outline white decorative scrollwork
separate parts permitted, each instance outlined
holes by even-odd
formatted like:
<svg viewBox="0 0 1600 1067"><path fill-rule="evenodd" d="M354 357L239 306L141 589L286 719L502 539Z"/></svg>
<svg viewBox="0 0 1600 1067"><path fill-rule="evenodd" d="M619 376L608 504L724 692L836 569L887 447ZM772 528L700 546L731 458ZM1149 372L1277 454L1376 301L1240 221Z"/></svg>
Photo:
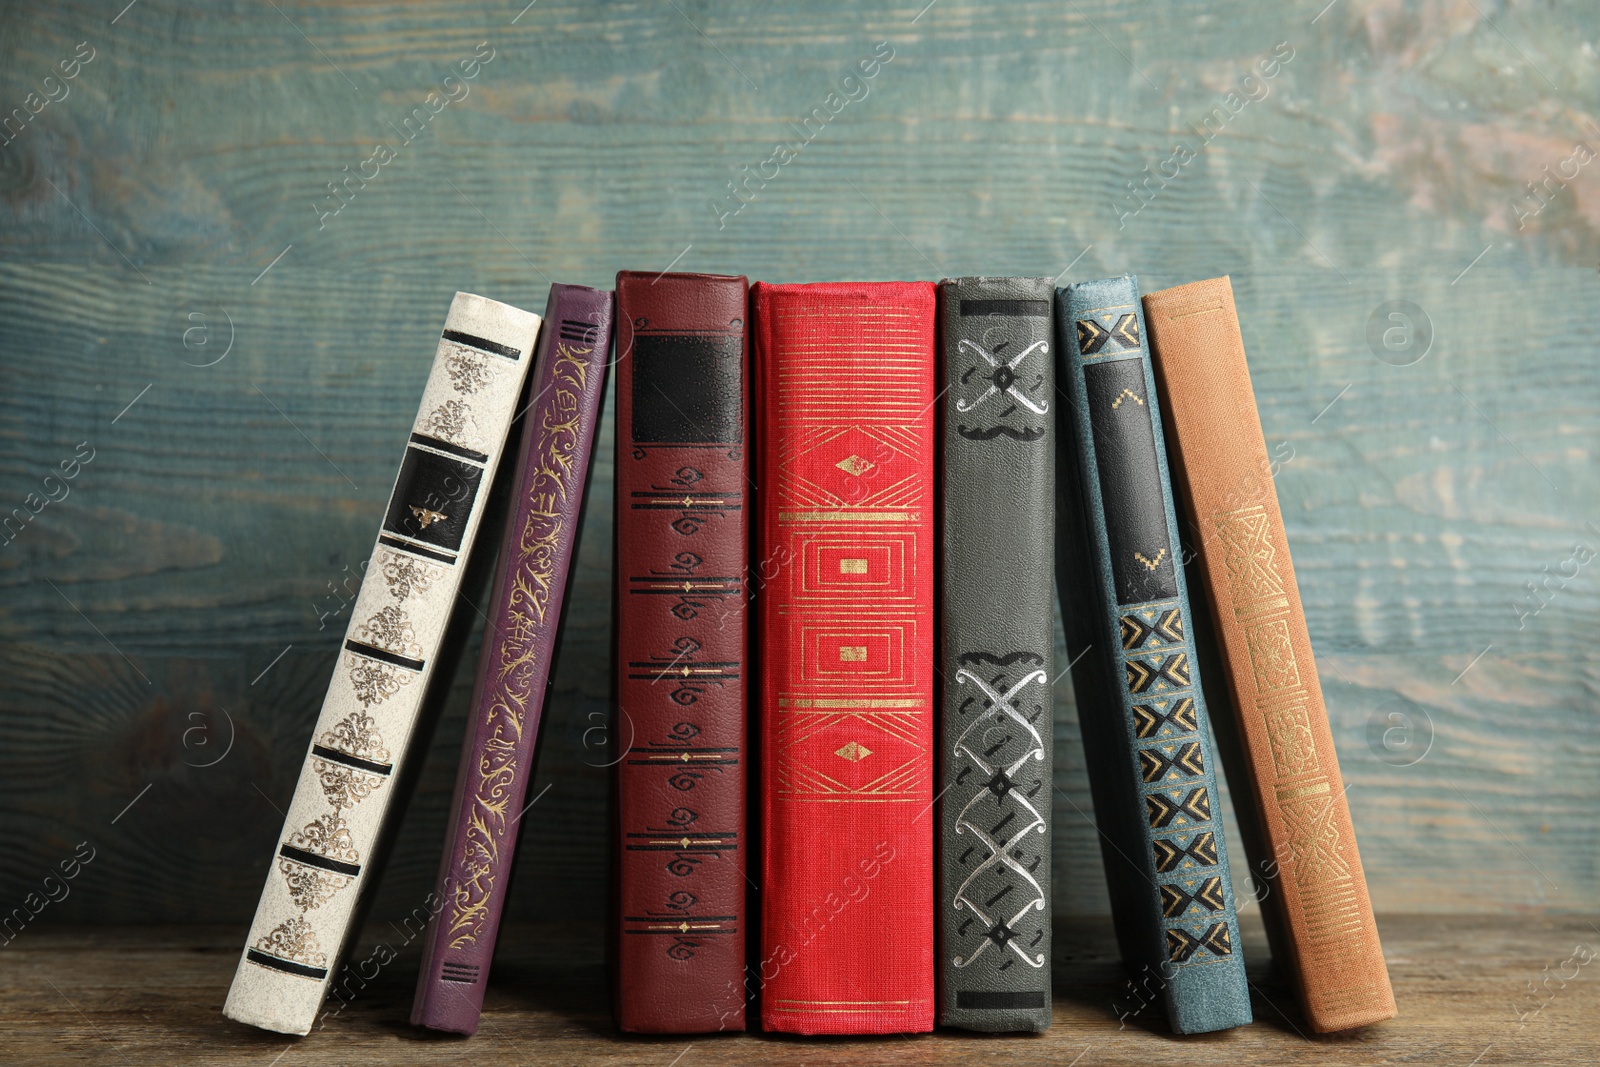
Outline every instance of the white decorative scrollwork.
<svg viewBox="0 0 1600 1067"><path fill-rule="evenodd" d="M1030 872L1010 854L1014 845L1030 832L1046 833L1047 821L1014 784L1013 776L1031 760L1045 760L1045 741L1031 722L1018 711L1014 700L1028 685L1047 684L1048 676L1044 670L1033 670L1002 692L985 679L964 668L956 671L957 684L976 686L989 705L966 726L953 747L988 779L985 788L975 793L955 817L956 834L972 834L987 852L954 892L953 904L955 911L969 910L986 928L983 938L970 954L952 956L953 965L962 969L977 960L991 945L1012 951L1031 968L1043 968L1047 960L1044 954L1029 955L1018 942L1018 926L1030 912L1045 913L1048 896ZM967 893L985 872L1004 866L1032 889L1032 896L1008 918L998 917ZM1019 827L1006 837L997 837L971 817L976 806L991 798L1001 804L1014 804L1023 818ZM993 759L994 747L982 740L984 733L978 728L998 723L1020 727L1027 736L1020 755ZM975 731L980 739L976 746L971 743Z"/></svg>

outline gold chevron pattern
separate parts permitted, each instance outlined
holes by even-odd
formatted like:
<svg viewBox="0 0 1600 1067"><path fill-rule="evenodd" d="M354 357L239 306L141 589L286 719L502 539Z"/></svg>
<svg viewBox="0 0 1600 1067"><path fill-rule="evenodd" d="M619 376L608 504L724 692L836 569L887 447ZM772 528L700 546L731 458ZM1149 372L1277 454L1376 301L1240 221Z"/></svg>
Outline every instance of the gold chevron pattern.
<svg viewBox="0 0 1600 1067"><path fill-rule="evenodd" d="M1125 665L1126 680L1129 692L1135 695L1190 687L1190 679L1187 652L1176 652L1171 654L1134 658L1129 658Z"/></svg>
<svg viewBox="0 0 1600 1067"><path fill-rule="evenodd" d="M1169 919L1180 918L1194 905L1214 913L1222 911L1226 906L1220 876L1211 876L1199 882L1196 888L1192 879L1187 883L1163 883L1160 888L1163 916Z"/></svg>
<svg viewBox="0 0 1600 1067"><path fill-rule="evenodd" d="M1219 861L1214 834L1208 830L1195 835L1186 846L1178 838L1158 839L1152 842L1158 873L1167 873L1188 867L1216 865Z"/></svg>
<svg viewBox="0 0 1600 1067"><path fill-rule="evenodd" d="M1185 962L1202 950L1219 957L1229 956L1232 952L1231 937L1227 923L1221 922L1213 924L1198 934L1180 927L1169 928L1166 933L1169 960L1176 963Z"/></svg>
<svg viewBox="0 0 1600 1067"><path fill-rule="evenodd" d="M1189 790L1186 794L1182 790L1171 793L1151 793L1144 797L1149 825L1153 828L1162 829L1170 827L1180 829L1189 822L1200 823L1210 821L1211 809L1207 787L1201 786Z"/></svg>
<svg viewBox="0 0 1600 1067"><path fill-rule="evenodd" d="M1204 775L1203 753L1199 742L1190 741L1179 745L1157 746L1139 749L1139 759L1143 780L1148 783L1160 782L1169 778L1199 777Z"/></svg>
<svg viewBox="0 0 1600 1067"><path fill-rule="evenodd" d="M1136 736L1141 740L1156 737L1163 727L1171 727L1172 733L1193 733L1198 729L1198 723L1195 703L1192 696L1183 696L1170 700L1155 701L1134 706L1133 713Z"/></svg>

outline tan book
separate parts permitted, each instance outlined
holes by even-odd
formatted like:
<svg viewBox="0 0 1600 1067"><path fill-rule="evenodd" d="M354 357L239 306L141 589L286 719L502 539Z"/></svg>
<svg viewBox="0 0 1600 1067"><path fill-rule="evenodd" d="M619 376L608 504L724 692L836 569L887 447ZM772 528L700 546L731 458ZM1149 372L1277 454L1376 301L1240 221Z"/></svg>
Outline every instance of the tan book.
<svg viewBox="0 0 1600 1067"><path fill-rule="evenodd" d="M1232 774L1235 797L1252 796L1254 805L1240 804L1240 820L1275 956L1296 985L1307 1020L1319 1033L1342 1030L1391 1018L1397 1013L1363 873L1252 389L1229 278L1222 277L1151 293L1142 299L1161 398L1174 485L1203 579L1190 587L1210 603L1220 670L1207 675L1223 680L1233 707L1248 789Z"/></svg>

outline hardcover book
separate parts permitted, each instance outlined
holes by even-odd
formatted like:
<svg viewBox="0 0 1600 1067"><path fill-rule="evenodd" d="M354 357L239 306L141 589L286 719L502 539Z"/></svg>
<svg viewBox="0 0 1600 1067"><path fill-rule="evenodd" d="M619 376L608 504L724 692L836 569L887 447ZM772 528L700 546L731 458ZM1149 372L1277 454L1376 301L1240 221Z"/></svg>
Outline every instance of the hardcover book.
<svg viewBox="0 0 1600 1067"><path fill-rule="evenodd" d="M943 772L939 814L941 845L938 927L939 1020L943 1025L983 1031L1041 1031L1050 1028L1051 903L1050 899L1053 703L1052 666L1055 527L1055 379L1052 340L1054 283L1048 278L971 277L943 281L938 290L943 399L940 758Z"/></svg>
<svg viewBox="0 0 1600 1067"><path fill-rule="evenodd" d="M844 1034L928 1031L934 1023L933 683L935 287L930 283L756 285L753 298L762 409L760 578L763 859L762 958L754 968L764 1029L797 1033Z"/></svg>
<svg viewBox="0 0 1600 1067"><path fill-rule="evenodd" d="M622 272L617 279L617 415L614 608L615 640L617 845L615 1010L619 1027L627 1031L680 1034L745 1029L746 690L749 451L748 401L747 282L743 277Z"/></svg>
<svg viewBox="0 0 1600 1067"><path fill-rule="evenodd" d="M1219 702L1231 702L1243 758L1238 791L1241 826L1254 877L1266 887L1261 902L1275 956L1296 984L1308 1022L1320 1033L1391 1019L1396 1012L1347 803L1255 401L1229 279L1223 276L1149 294L1143 300L1173 462L1173 483L1193 533L1198 592L1209 601L1220 666Z"/></svg>
<svg viewBox="0 0 1600 1067"><path fill-rule="evenodd" d="M411 1020L414 1025L471 1035L476 1031L530 784L536 769L537 748L579 536L595 435L600 415L612 335L612 294L582 286L555 284L551 288L530 381L520 451L511 485L511 506L491 597L438 883L437 899L443 904L428 926Z"/></svg>
<svg viewBox="0 0 1600 1067"><path fill-rule="evenodd" d="M357 929L380 839L403 809L398 787L414 751L421 707L526 375L540 317L470 293L455 294L419 410L296 788L273 863L223 1011L235 1020L282 1033L308 1034Z"/></svg>
<svg viewBox="0 0 1600 1067"><path fill-rule="evenodd" d="M1068 432L1063 432L1063 464L1072 469L1072 489L1062 501L1061 591L1080 720L1119 944L1137 987L1160 994L1171 1030L1187 1034L1225 1029L1250 1022L1251 1012L1217 792L1214 748L1194 660L1189 611L1159 412L1135 278L1125 276L1070 286L1057 292L1057 329Z"/></svg>

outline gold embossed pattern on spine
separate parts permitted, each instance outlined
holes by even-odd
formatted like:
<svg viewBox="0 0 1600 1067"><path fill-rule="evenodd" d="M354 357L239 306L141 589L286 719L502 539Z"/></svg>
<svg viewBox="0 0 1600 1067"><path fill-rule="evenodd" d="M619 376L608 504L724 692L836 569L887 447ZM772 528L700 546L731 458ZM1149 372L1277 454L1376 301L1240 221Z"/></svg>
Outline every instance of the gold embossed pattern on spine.
<svg viewBox="0 0 1600 1067"><path fill-rule="evenodd" d="M331 811L308 822L281 844L276 862L292 903L302 914L283 922L251 945L246 960L257 965L306 977L324 977L327 959L306 916L354 884L364 863L344 814L369 798L386 783L392 771L391 759L372 716L359 708L315 738L309 762ZM402 610L389 604L356 631L377 646L396 645L420 652ZM358 685L356 696L365 706L377 701L364 700ZM323 959L323 963L306 963L312 957ZM347 653L357 666L363 661ZM286 945L294 951L284 956Z"/></svg>
<svg viewBox="0 0 1600 1067"><path fill-rule="evenodd" d="M528 701L538 697L536 634L547 625L551 596L556 587L560 541L571 535L563 511L575 483L581 439L581 402L591 372L594 348L559 340L554 345L550 406L544 409L535 455L529 461L537 465L527 482L533 507L526 515L518 537L511 575L511 594L504 627L496 634L494 688L483 717L487 740L474 768L468 822L442 918L453 949L475 943L483 929L513 814L507 811L519 776L525 773L516 756L528 723Z"/></svg>
<svg viewBox="0 0 1600 1067"><path fill-rule="evenodd" d="M1222 277L1145 296L1146 315L1175 464L1173 484L1197 532L1220 647L1260 817L1262 840L1252 857L1255 877L1268 886L1262 909L1281 927L1291 959L1283 961L1296 976L1311 1027L1323 1033L1391 1018L1396 1012L1362 870L1276 494L1276 467L1270 460L1257 413L1230 283Z"/></svg>
<svg viewBox="0 0 1600 1067"><path fill-rule="evenodd" d="M348 998L360 976L340 966L371 880L375 851L394 810L400 765L411 750L430 676L481 517L483 490L492 484L500 450L526 376L540 317L473 294L457 293L446 320L405 449L296 786L255 916L223 1010L232 1019L279 1033L306 1034L329 994Z"/></svg>

